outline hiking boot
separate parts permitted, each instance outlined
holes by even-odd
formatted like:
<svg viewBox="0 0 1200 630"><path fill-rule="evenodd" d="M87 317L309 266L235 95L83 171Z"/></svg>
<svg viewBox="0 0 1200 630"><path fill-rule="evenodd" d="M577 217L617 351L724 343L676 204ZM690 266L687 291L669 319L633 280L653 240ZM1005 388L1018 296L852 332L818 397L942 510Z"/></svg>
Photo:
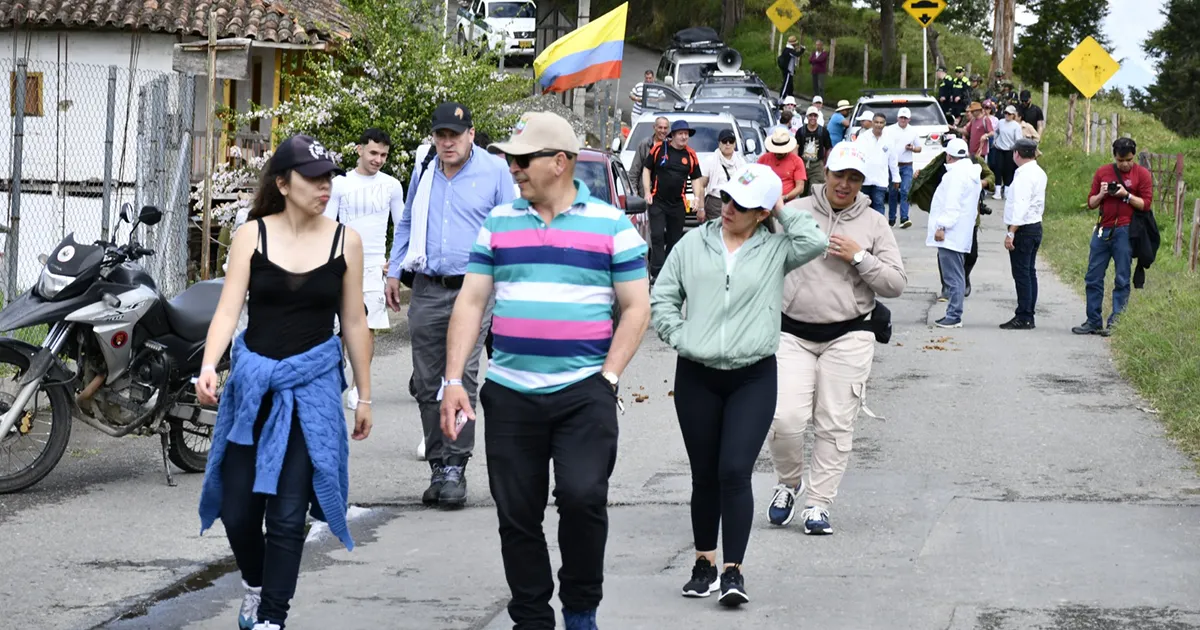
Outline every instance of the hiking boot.
<svg viewBox="0 0 1200 630"><path fill-rule="evenodd" d="M829 521L829 513L827 509L816 506L809 506L801 513L805 523L804 533L808 535L828 535L834 533Z"/></svg>
<svg viewBox="0 0 1200 630"><path fill-rule="evenodd" d="M465 475L466 458L453 457L449 459L444 467L444 483L440 490L437 501L440 507L452 509L461 507L465 504L467 496L467 483Z"/></svg>
<svg viewBox="0 0 1200 630"><path fill-rule="evenodd" d="M701 557L696 560L693 568L691 578L682 589L682 596L689 598L705 598L720 589L721 583L717 569L705 558Z"/></svg>
<svg viewBox="0 0 1200 630"><path fill-rule="evenodd" d="M564 620L565 630L598 630L596 622L596 609L584 611L570 611L564 607L562 610Z"/></svg>
<svg viewBox="0 0 1200 630"><path fill-rule="evenodd" d="M426 505L435 505L439 503L439 498L446 481L446 477L445 468L441 460L430 460L429 463L431 471L431 479L429 487L425 490L422 496L422 503Z"/></svg>
<svg viewBox="0 0 1200 630"><path fill-rule="evenodd" d="M726 568L720 579L720 583L721 595L719 599L720 604L727 607L737 607L750 601L744 585L744 578L737 566L731 566Z"/></svg>
<svg viewBox="0 0 1200 630"><path fill-rule="evenodd" d="M238 625L240 630L252 630L257 623L257 613L261 600L261 595L262 587L251 587L243 580L242 582L245 592L239 614Z"/></svg>
<svg viewBox="0 0 1200 630"><path fill-rule="evenodd" d="M1084 324L1072 328L1072 333L1079 335L1100 335L1104 334L1105 329L1097 326L1093 326L1092 324L1085 322Z"/></svg>

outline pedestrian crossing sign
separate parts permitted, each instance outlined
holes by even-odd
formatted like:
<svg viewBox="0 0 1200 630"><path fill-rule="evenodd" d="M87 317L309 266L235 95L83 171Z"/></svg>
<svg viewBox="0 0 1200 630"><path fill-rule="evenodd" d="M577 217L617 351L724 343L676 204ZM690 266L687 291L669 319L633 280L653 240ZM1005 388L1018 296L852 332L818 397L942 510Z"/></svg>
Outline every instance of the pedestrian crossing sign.
<svg viewBox="0 0 1200 630"><path fill-rule="evenodd" d="M918 22L922 28L926 28L934 22L934 21L946 7L946 0L907 0L903 6L904 10Z"/></svg>
<svg viewBox="0 0 1200 630"><path fill-rule="evenodd" d="M766 12L768 18L775 26L780 33L784 32L798 21L802 17L802 13L793 0L778 0L768 8Z"/></svg>
<svg viewBox="0 0 1200 630"><path fill-rule="evenodd" d="M1089 36L1082 41L1072 52L1068 54L1058 66L1059 71L1082 93L1085 98L1090 98L1112 78L1120 68L1119 64L1094 38Z"/></svg>

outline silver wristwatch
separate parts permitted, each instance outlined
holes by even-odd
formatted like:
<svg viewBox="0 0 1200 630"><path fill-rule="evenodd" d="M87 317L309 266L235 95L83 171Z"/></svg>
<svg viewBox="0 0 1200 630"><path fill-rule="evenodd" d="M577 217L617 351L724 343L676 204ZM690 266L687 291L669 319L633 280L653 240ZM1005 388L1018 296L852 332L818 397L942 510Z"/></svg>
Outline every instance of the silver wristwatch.
<svg viewBox="0 0 1200 630"><path fill-rule="evenodd" d="M610 385L615 391L618 387L619 381L619 377L614 373L609 371L605 371L600 374Z"/></svg>
<svg viewBox="0 0 1200 630"><path fill-rule="evenodd" d="M865 260L865 256L866 254L865 250L860 250L856 252L852 258L853 265L857 266Z"/></svg>

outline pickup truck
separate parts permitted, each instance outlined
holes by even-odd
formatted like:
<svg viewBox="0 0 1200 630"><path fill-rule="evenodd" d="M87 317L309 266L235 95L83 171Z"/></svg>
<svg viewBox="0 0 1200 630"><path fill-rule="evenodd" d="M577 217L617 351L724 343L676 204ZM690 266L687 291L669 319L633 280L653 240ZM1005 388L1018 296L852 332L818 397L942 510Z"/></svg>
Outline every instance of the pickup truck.
<svg viewBox="0 0 1200 630"><path fill-rule="evenodd" d="M535 44L537 8L536 3L530 0L469 0L471 4L459 7L456 30L456 43L463 48L470 46L500 51L505 57L533 57L535 53Z"/></svg>

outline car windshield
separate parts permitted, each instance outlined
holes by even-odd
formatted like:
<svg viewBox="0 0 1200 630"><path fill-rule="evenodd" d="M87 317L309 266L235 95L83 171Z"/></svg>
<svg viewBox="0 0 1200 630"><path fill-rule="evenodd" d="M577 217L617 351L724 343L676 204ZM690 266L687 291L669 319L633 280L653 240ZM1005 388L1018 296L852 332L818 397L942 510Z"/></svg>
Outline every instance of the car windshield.
<svg viewBox="0 0 1200 630"><path fill-rule="evenodd" d="M736 119L753 121L767 127L774 123L768 110L759 104L745 103L700 102L691 104L688 111L699 111L713 113L729 113Z"/></svg>
<svg viewBox="0 0 1200 630"><path fill-rule="evenodd" d="M585 161L579 160L576 166L575 176L586 184L592 196L606 203L612 204L609 186L607 161Z"/></svg>
<svg viewBox="0 0 1200 630"><path fill-rule="evenodd" d="M947 124L944 114L940 106L934 102L877 102L875 103L866 103L860 106L860 111L865 109L877 114L882 114L886 116L888 125L896 123L899 109L907 106L911 112L910 124L917 126L943 126Z"/></svg>
<svg viewBox="0 0 1200 630"><path fill-rule="evenodd" d="M715 121L689 121L690 125L697 133L690 139L689 146L698 153L714 152L718 150L718 136L720 131L728 129L732 131L733 127L730 123ZM637 125L630 134L626 144L627 150L634 150L645 140L653 136L653 121L648 121Z"/></svg>
<svg viewBox="0 0 1200 630"><path fill-rule="evenodd" d="M704 72L717 69L717 64L714 62L682 64L678 65L678 75L675 79L675 85L689 85L697 83L703 78Z"/></svg>
<svg viewBox="0 0 1200 630"><path fill-rule="evenodd" d="M748 84L726 84L717 83L713 84L700 84L695 89L692 98L735 98L748 96L753 97L769 97L766 90L762 85Z"/></svg>
<svg viewBox="0 0 1200 630"><path fill-rule="evenodd" d="M487 5L488 17L493 18L536 18L536 8L533 3L525 2L494 2Z"/></svg>

